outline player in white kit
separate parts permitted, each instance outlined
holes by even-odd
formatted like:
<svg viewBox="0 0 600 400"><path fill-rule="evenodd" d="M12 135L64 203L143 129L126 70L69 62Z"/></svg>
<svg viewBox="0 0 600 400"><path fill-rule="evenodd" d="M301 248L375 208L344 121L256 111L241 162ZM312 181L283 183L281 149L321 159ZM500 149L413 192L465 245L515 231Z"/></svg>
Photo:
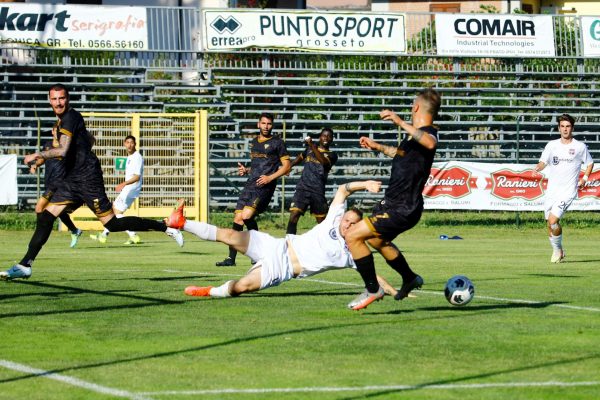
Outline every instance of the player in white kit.
<svg viewBox="0 0 600 400"><path fill-rule="evenodd" d="M339 187L325 219L306 233L299 235L288 234L285 238L276 238L263 232L253 230L243 231L221 228L201 222L187 221L183 215L183 201L165 222L170 227L176 226L205 240L218 241L233 247L252 259L257 261L244 277L238 280L230 280L218 287L204 287L190 286L185 289L185 293L191 296L230 297L275 286L294 278L303 278L333 269L356 268L354 262L345 242L344 237L347 231L362 218L362 213L355 209L346 210L345 200L353 191L366 190L375 193L380 190L381 182L368 180L352 182ZM377 278L387 294L394 296L397 291L382 278Z"/></svg>
<svg viewBox="0 0 600 400"><path fill-rule="evenodd" d="M134 136L128 135L124 141L124 146L128 154L125 171L125 180L116 186L116 190L119 194L113 203L113 210L117 218L123 217L124 213L139 196L141 191L143 179L143 169L144 163L142 155L136 148L136 140ZM93 240L97 240L101 243L106 243L109 230L105 229L100 233L89 235ZM142 242L140 238L134 231L126 231L130 238L124 244L138 244Z"/></svg>
<svg viewBox="0 0 600 400"><path fill-rule="evenodd" d="M586 144L573 138L574 118L567 114L563 114L557 118L560 138L549 142L544 149L535 170L539 172L547 168L548 184L544 206L550 243L553 249L551 263L559 263L566 257L562 244L562 228L560 224L560 219L577 196L578 188L584 187L593 168L594 164ZM585 170L581 178L579 176L583 165Z"/></svg>

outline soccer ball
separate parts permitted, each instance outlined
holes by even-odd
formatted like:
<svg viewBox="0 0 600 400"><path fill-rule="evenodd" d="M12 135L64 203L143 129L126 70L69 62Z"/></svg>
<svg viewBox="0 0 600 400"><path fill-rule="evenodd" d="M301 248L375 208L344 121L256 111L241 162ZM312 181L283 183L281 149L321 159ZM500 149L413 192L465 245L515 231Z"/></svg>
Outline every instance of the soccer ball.
<svg viewBox="0 0 600 400"><path fill-rule="evenodd" d="M446 298L450 304L457 306L462 306L467 304L473 299L475 291L473 283L465 276L460 275L456 275L448 280L445 286L444 293Z"/></svg>

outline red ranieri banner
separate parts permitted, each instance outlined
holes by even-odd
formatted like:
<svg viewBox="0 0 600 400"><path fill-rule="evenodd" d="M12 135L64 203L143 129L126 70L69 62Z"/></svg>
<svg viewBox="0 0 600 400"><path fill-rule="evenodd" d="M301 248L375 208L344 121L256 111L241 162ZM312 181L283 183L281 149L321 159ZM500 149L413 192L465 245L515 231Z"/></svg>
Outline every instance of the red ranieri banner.
<svg viewBox="0 0 600 400"><path fill-rule="evenodd" d="M535 164L496 164L461 162L453 162L434 163L423 192L426 209L500 210L513 211L542 211L544 203L547 184L547 178L543 171L539 173L534 172ZM577 199L572 203L570 210L600 210L600 166L592 172L584 188L579 190Z"/></svg>
<svg viewBox="0 0 600 400"><path fill-rule="evenodd" d="M148 40L146 8L140 7L109 7L51 4L38 4L0 3L0 45L24 45L40 47L71 49L132 50L143 50L148 49Z"/></svg>
<svg viewBox="0 0 600 400"><path fill-rule="evenodd" d="M254 47L265 48L282 48L299 50L356 53L389 54L401 54L406 52L405 39L405 25L404 14L390 13L303 11L252 10L232 9L205 9L203 13L203 49L210 51L222 51Z"/></svg>

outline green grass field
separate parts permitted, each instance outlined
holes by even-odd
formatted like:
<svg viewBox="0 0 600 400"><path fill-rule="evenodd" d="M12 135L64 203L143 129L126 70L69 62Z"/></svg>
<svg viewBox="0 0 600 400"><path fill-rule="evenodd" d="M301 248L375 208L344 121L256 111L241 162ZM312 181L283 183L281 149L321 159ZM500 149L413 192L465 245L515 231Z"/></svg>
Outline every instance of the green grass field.
<svg viewBox="0 0 600 400"><path fill-rule="evenodd" d="M425 278L425 285L416 297L399 302L387 297L360 312L349 311L345 306L361 289L361 279L355 271L328 272L311 279L293 281L263 292L232 299L187 298L181 291L189 284L215 285L246 273L250 260L240 255L237 268L218 268L213 265L227 254L225 245L202 242L187 234L184 249L160 233L141 233L144 244L134 247L124 246L125 234L112 234L107 245L100 245L83 236L77 249L68 249L68 234L54 233L35 264L33 277L27 281L0 283L0 399L280 399L588 399L600 399L600 229L565 227L566 262L559 265L549 264L551 250L542 228L422 225L400 236L397 243L415 270ZM445 281L454 274L466 274L476 285L474 302L462 308L449 306L442 293ZM3 269L22 257L32 231L0 231ZM376 254L378 271L398 286L400 280ZM440 241L439 234L460 235L464 240Z"/></svg>

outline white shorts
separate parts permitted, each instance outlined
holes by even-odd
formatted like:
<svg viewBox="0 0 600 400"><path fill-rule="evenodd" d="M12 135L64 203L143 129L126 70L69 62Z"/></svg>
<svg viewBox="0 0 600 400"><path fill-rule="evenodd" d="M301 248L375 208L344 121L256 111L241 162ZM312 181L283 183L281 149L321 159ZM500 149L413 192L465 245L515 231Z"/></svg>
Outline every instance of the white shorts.
<svg viewBox="0 0 600 400"><path fill-rule="evenodd" d="M547 198L544 204L545 217L546 221L549 217L550 213L560 219L564 213L565 213L572 203L575 197L556 197L554 198Z"/></svg>
<svg viewBox="0 0 600 400"><path fill-rule="evenodd" d="M128 190L126 186L119 194L113 203L113 207L118 211L125 212L131 205L135 200L135 199L139 197L139 190Z"/></svg>
<svg viewBox="0 0 600 400"><path fill-rule="evenodd" d="M256 268L261 267L261 290L270 287L276 286L293 278L293 271L287 255L287 245L285 239L277 239L268 234L259 231L249 230L250 238L247 252L244 254L253 260L257 260L256 264L249 270L251 271Z"/></svg>

